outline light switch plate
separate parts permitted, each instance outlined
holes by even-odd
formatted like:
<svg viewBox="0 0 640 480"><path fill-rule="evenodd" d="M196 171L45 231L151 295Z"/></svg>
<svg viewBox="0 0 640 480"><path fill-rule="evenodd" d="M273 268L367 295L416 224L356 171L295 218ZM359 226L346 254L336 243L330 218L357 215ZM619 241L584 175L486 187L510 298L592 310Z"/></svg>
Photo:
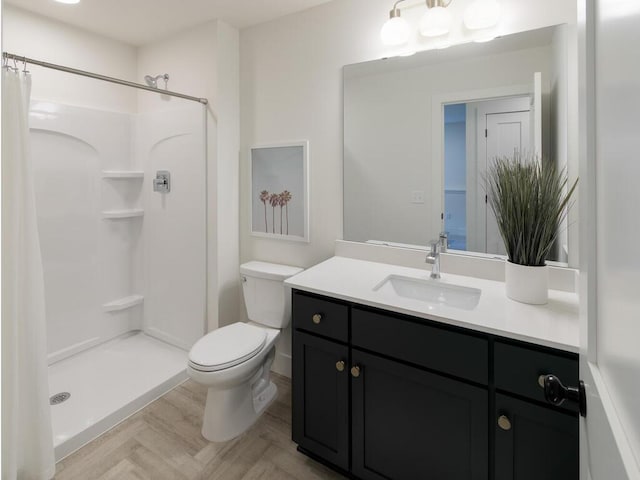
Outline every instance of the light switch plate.
<svg viewBox="0 0 640 480"><path fill-rule="evenodd" d="M411 191L411 203L416 204L424 204L424 191L421 190Z"/></svg>

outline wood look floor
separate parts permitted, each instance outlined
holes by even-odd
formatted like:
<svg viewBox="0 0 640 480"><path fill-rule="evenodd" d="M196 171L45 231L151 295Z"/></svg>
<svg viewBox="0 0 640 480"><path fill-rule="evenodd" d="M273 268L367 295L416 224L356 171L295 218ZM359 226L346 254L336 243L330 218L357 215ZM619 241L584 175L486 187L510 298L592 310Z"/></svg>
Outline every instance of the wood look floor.
<svg viewBox="0 0 640 480"><path fill-rule="evenodd" d="M225 443L212 443L204 439L200 432L207 389L190 380L177 387L116 427L61 461L57 465L56 480L89 479L111 480L146 479L154 480L173 479L203 480L207 479L228 480L292 480L341 479L345 478L296 451L296 446L291 440L291 388L289 379L274 374L273 379L279 388L278 397L253 427L240 437Z"/></svg>

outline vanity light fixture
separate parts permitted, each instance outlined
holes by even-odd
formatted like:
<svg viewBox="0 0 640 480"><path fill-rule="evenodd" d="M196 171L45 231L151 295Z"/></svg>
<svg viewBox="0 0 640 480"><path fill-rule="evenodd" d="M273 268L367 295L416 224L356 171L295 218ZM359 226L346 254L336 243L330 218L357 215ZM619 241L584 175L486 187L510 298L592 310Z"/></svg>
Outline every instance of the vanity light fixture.
<svg viewBox="0 0 640 480"><path fill-rule="evenodd" d="M467 30L474 32L474 41L479 42L491 40L497 36L497 31L495 27L499 24L501 17L501 6L499 0L474 0L464 12L463 21ZM419 32L423 36L432 38L436 37L441 39L449 33L453 18L447 8L454 0L426 0L427 11L423 15L419 23ZM400 2L409 0L397 0L389 14L389 18L381 28L381 38L384 45L391 46L400 46L408 42L411 35L411 28L408 22L401 17L401 12L398 6ZM450 42L439 42L434 48L446 48ZM408 8L418 6L416 2L412 2L402 8Z"/></svg>
<svg viewBox="0 0 640 480"><path fill-rule="evenodd" d="M426 0L428 10L424 14L421 19L419 25L419 30L422 35L428 37L437 37L449 33L452 20L452 16L446 7L448 7L452 0Z"/></svg>
<svg viewBox="0 0 640 480"><path fill-rule="evenodd" d="M80 0L54 0L58 3L67 4L76 4L80 3Z"/></svg>
<svg viewBox="0 0 640 480"><path fill-rule="evenodd" d="M384 45L393 46L402 45L408 41L410 34L410 27L407 21L401 17L401 13L397 5L404 0L397 0L389 14L390 18L386 21L381 30L381 38Z"/></svg>

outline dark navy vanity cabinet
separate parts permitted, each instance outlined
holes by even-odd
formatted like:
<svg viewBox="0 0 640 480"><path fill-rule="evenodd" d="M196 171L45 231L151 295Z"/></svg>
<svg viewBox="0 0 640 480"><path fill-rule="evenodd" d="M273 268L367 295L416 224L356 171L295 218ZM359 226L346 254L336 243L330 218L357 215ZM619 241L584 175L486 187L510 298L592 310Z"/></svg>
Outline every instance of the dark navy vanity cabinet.
<svg viewBox="0 0 640 480"><path fill-rule="evenodd" d="M302 452L354 478L365 480L487 480L575 480L579 479L578 458L578 420L577 405L568 401L556 407L546 402L542 385L545 375L553 374L569 385L578 384L578 362L577 355L439 323L294 290L292 297L293 347L293 438Z"/></svg>

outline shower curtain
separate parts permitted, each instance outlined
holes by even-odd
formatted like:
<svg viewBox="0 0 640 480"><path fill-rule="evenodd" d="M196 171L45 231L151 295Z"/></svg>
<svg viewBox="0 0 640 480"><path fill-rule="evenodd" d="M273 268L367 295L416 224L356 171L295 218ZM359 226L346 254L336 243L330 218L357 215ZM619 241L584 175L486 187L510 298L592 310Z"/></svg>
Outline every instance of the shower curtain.
<svg viewBox="0 0 640 480"><path fill-rule="evenodd" d="M43 273L36 219L33 174L29 154L29 140L28 119L31 80L29 75L4 66L2 70L2 480L49 480L56 474L49 402Z"/></svg>

